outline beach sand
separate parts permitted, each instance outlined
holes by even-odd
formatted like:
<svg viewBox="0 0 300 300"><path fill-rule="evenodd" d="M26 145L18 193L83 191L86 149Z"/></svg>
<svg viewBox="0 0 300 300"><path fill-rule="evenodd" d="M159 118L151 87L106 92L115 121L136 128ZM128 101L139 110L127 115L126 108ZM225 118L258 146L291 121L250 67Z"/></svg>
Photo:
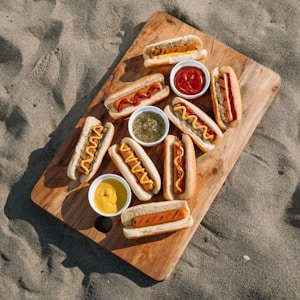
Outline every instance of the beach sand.
<svg viewBox="0 0 300 300"><path fill-rule="evenodd" d="M299 0L278 1L166 1L118 1L114 0L92 1L20 1L2 0L0 7L0 155L1 188L0 235L1 299L224 299L300 299L300 228L300 130L299 126L300 114L299 88L300 68L300 41ZM169 278L161 282L156 282L49 215L31 201L30 192L101 87L151 15L157 11L164 11L180 19L279 74L282 79L282 86L247 145Z"/></svg>

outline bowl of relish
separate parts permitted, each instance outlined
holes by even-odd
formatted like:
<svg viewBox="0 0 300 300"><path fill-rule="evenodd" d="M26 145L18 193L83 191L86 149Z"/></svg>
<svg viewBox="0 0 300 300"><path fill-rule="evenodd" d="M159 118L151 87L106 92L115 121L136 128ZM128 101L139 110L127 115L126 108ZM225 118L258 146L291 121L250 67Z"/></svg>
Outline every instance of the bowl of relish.
<svg viewBox="0 0 300 300"><path fill-rule="evenodd" d="M210 75L209 71L206 66L202 63L198 61L194 60L185 60L176 64L171 71L170 76L170 84L171 88L176 95L183 98L188 99L196 99L204 95L209 87L210 83Z"/></svg>
<svg viewBox="0 0 300 300"><path fill-rule="evenodd" d="M154 106L144 106L137 109L130 117L128 123L128 130L131 137L142 146L149 147L155 146L163 142L169 131L169 120L163 110L158 107Z"/></svg>

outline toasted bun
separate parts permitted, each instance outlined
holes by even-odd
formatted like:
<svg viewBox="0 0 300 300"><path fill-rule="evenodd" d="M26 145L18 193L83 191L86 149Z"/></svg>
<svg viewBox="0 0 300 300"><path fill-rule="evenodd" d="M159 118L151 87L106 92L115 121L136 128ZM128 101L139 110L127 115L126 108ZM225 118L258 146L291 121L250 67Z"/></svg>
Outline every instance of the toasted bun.
<svg viewBox="0 0 300 300"><path fill-rule="evenodd" d="M156 66L175 64L181 61L186 60L201 60L207 57L207 49L202 49L203 45L202 41L198 36L192 35L185 35L187 36L178 37L158 42L148 45L143 49L144 66L147 68L150 67L158 67ZM176 46L190 45L188 44L195 44L199 46L197 52L188 53L179 55L163 55L160 57L155 58L151 58L149 54L151 50L156 49L168 48Z"/></svg>
<svg viewBox="0 0 300 300"><path fill-rule="evenodd" d="M229 128L238 126L241 120L242 116L242 106L240 89L238 81L235 73L233 69L229 66L224 66L222 67L218 67L214 68L211 72L211 80L210 87L213 106L215 118L217 123L221 129L225 130ZM234 101L234 107L236 114L236 119L230 122L226 122L223 116L224 108L222 105L223 99L223 95L217 87L218 86L217 81L220 72L224 72L229 74L230 81L231 87L231 91Z"/></svg>
<svg viewBox="0 0 300 300"><path fill-rule="evenodd" d="M205 113L201 109L190 102L179 97L175 97L173 100L171 105L167 105L164 110L168 117L171 122L179 129L184 133L188 134L192 139L195 144L204 152L210 151L215 148L215 143L219 142L223 137L223 133L215 122ZM173 106L177 103L183 103L191 108L194 112L196 114L211 128L215 131L216 135L215 139L212 143L208 141L205 141L193 132L191 126L186 122L179 120L173 111Z"/></svg>
<svg viewBox="0 0 300 300"><path fill-rule="evenodd" d="M125 210L121 215L121 221L123 225L123 232L124 236L128 239L138 238L148 236L170 232L190 227L193 225L193 219L190 214L190 210L186 201L182 200L174 200L172 201L167 201L155 202L133 206ZM176 209L179 208L185 208L188 213L185 219L178 221L157 225L139 228L133 228L131 225L131 220L133 217L145 214L149 214L163 211Z"/></svg>
<svg viewBox="0 0 300 300"><path fill-rule="evenodd" d="M164 142L164 170L163 193L165 200L171 200L178 199L187 200L191 198L194 194L196 185L196 163L195 152L193 142L189 135L185 134L182 134L182 141L184 145L185 165L184 182L185 180L185 191L180 194L175 194L173 186L174 184L174 162L173 145L176 140L179 140L179 138L173 135L168 135Z"/></svg>
<svg viewBox="0 0 300 300"><path fill-rule="evenodd" d="M109 148L108 152L113 162L127 181L131 188L133 192L139 200L143 201L147 201L151 199L153 195L158 193L161 188L161 180L160 175L158 171L150 158L145 151L139 144L129 137L122 138L121 144L124 143L131 147L135 154L140 160L147 171L149 175L155 183L154 189L151 191L145 191L139 183L138 185L137 179L118 152L120 146L116 144Z"/></svg>
<svg viewBox="0 0 300 300"><path fill-rule="evenodd" d="M84 175L80 174L76 171L82 151L85 146L87 137L88 137L91 128L96 125L101 125L101 121L96 118L92 116L88 116L85 121L78 141L70 161L67 167L67 175L71 180L76 180L80 179L81 183L88 182L95 174L99 168L102 162L104 156L107 150L111 143L112 139L114 135L114 127L112 123L108 122L103 126L109 129L108 130L104 138L101 142L102 142L101 146L96 153L96 157L91 171L88 175Z"/></svg>
<svg viewBox="0 0 300 300"><path fill-rule="evenodd" d="M129 115L135 111L138 107L150 105L154 104L160 101L168 96L170 92L169 86L165 85L164 74L156 73L152 74L142 77L137 80L118 90L109 96L105 99L104 104L112 118L117 119L125 117ZM142 100L140 104L136 106L130 106L125 108L120 112L117 111L114 106L114 102L127 96L132 93L136 92L140 89L152 84L156 82L160 82L162 84L162 88L159 92L154 94L151 98Z"/></svg>

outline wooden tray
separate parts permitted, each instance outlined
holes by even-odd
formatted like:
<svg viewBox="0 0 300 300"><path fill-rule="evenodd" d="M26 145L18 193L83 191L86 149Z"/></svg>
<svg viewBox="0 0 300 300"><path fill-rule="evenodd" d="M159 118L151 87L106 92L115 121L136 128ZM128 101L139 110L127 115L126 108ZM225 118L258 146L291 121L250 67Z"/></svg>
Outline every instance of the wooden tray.
<svg viewBox="0 0 300 300"><path fill-rule="evenodd" d="M83 234L104 248L113 253L139 270L158 281L166 279L171 273L200 223L254 131L281 85L281 78L271 70L257 63L234 50L177 19L163 12L156 12L150 18L133 43L96 96L62 147L36 184L32 191L31 197L34 203L77 231ZM243 107L243 119L239 127L225 132L223 141L211 152L204 154L196 148L197 162L197 192L194 198L189 200L190 209L195 222L192 228L169 234L135 240L126 240L122 233L122 227L119 216L112 219L113 227L107 234L98 230L99 218L89 206L87 195L89 184L77 185L66 176L66 168L78 139L86 115L93 115L105 122L110 120L114 123L116 131L113 143L119 143L124 136L128 136L127 125L127 120L121 120L115 121L110 118L102 102L107 95L129 82L147 74L159 72L164 73L167 84L171 66L152 69L145 69L143 65L142 50L148 43L188 34L195 34L201 38L208 53L207 58L203 61L210 70L216 66L229 65L235 70L240 84ZM161 175L163 171L162 144L146 150L157 166ZM198 105L213 118L213 113L210 94L208 91L205 96L192 102ZM95 177L105 173L119 173L106 153L104 161ZM169 97L162 102L158 106L162 108L174 98L172 92ZM163 200L162 191L158 196L154 197L153 201ZM174 134L181 134L171 125L170 132ZM134 197L132 206L141 202Z"/></svg>

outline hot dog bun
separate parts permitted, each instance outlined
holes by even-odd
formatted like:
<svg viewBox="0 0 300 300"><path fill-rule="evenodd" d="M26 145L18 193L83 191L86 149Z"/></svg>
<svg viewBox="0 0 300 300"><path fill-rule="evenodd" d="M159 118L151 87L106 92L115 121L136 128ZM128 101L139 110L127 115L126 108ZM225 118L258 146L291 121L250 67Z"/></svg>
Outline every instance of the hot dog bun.
<svg viewBox="0 0 300 300"><path fill-rule="evenodd" d="M163 75L159 73L154 73L156 74L151 74L143 77L137 80L118 90L110 95L105 99L104 104L112 118L117 119L122 118L128 116L135 111L138 107L143 106L152 105L160 101L168 96L170 92L169 86L165 85L165 81ZM138 105L131 105L122 109L120 112L114 105L115 102L120 100L129 98L129 97L134 97L134 94L143 89L147 87L156 84L154 83L159 83L161 87L159 91L154 93L150 98L146 99L142 99Z"/></svg>
<svg viewBox="0 0 300 300"><path fill-rule="evenodd" d="M187 36L178 37L154 43L146 46L143 50L144 65L146 68L151 67L158 67L156 66L175 64L183 60L187 60L191 59L196 60L200 60L206 58L207 54L207 50L203 49L203 45L202 41L198 36L192 35L185 35ZM173 52L174 48L182 46L190 46L192 50L187 51L183 48L177 48L177 52ZM159 55L154 56L151 54L154 49L158 53L162 53ZM168 53L164 54L163 53L172 51L172 53ZM191 45L195 45L195 47L191 47Z"/></svg>
<svg viewBox="0 0 300 300"><path fill-rule="evenodd" d="M121 215L121 221L123 225L123 234L127 239L131 239L160 234L175 231L186 228L191 227L193 223L193 219L190 214L190 210L186 201L182 200L174 200L172 201L165 201L155 202L133 206L125 210ZM138 228L133 228L131 221L135 216L139 216L147 214L158 213L164 211L172 210L181 208L185 209L187 213L185 218L181 220L162 224L144 227Z"/></svg>
<svg viewBox="0 0 300 300"><path fill-rule="evenodd" d="M179 129L184 133L189 135L192 139L195 144L204 152L210 151L214 149L216 143L220 141L223 137L223 133L215 122L205 113L201 109L190 102L179 97L175 97L172 102L172 104L167 105L164 110L168 117L171 122ZM197 116L202 120L205 125L203 125L202 130L194 130L191 123L178 117L182 114L174 111L174 106L177 104L181 104L186 107L187 107ZM204 138L204 134L206 131L208 127L214 132L214 136L209 140Z"/></svg>
<svg viewBox="0 0 300 300"><path fill-rule="evenodd" d="M177 164L177 160L174 154L173 146L175 141L177 142L181 139L173 135L168 135L164 142L164 166L163 195L166 200L171 200L178 199L187 200L191 198L194 194L195 189L196 185L196 162L194 146L193 142L189 135L185 134L182 134L183 154L183 163L182 170L175 167L175 164ZM175 183L174 174L174 170L178 172L183 175L183 183L184 190L180 193L175 193L174 188Z"/></svg>
<svg viewBox="0 0 300 300"><path fill-rule="evenodd" d="M211 72L211 80L210 87L213 106L215 118L217 123L221 129L225 130L229 128L238 126L242 117L242 110L241 95L238 81L235 73L233 69L229 66L215 67Z"/></svg>
<svg viewBox="0 0 300 300"><path fill-rule="evenodd" d="M113 162L129 184L133 192L139 200L143 201L147 201L151 199L153 195L158 193L161 188L161 178L159 173L152 161L143 148L139 144L129 137L122 138L121 145L116 144L111 146L108 151L109 154ZM123 143L127 144L131 148L135 155L141 163L145 170L148 174L150 178L154 181L154 188L150 191L146 191L139 182L136 177L132 172L130 167L126 164L124 160L120 154L120 147Z"/></svg>
<svg viewBox="0 0 300 300"><path fill-rule="evenodd" d="M75 180L79 179L81 183L88 182L95 174L99 168L102 162L104 156L107 150L111 143L112 139L114 135L114 127L112 123L108 122L103 126L104 132L101 133L101 137L98 144L97 149L93 157L91 157L92 161L90 169L87 174L83 174L79 173L77 169L82 159L81 157L89 143L87 138L92 135L92 128L98 125L102 125L101 121L96 118L92 116L88 116L85 121L79 139L75 148L73 154L67 167L67 175L70 179Z"/></svg>

